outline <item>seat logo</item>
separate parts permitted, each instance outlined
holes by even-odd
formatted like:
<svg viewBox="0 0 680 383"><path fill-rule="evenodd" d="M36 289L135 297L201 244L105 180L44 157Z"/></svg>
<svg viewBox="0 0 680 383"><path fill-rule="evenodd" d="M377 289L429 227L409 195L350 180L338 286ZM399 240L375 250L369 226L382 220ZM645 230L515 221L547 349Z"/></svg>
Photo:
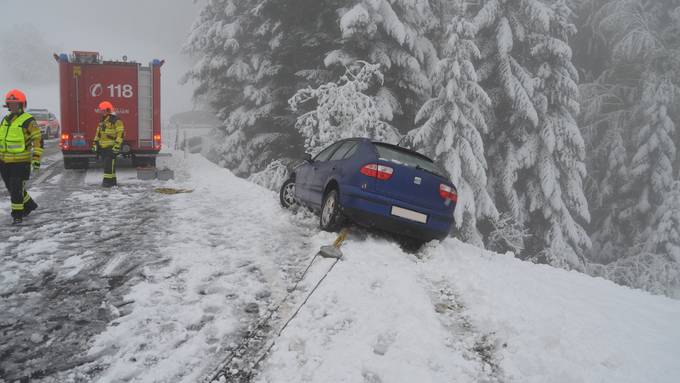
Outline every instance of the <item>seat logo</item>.
<svg viewBox="0 0 680 383"><path fill-rule="evenodd" d="M422 180L420 177L414 177L414 181L413 179L414 184L419 185L421 184Z"/></svg>

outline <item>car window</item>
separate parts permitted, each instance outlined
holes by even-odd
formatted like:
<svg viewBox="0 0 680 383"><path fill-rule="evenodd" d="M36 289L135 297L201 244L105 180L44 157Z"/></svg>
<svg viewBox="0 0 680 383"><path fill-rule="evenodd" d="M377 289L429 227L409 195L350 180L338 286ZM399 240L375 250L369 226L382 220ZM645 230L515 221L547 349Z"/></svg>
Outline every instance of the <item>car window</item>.
<svg viewBox="0 0 680 383"><path fill-rule="evenodd" d="M403 165L419 168L446 178L445 173L432 162L415 153L413 153L406 149L400 149L385 145L374 143L378 151L379 159L392 162Z"/></svg>
<svg viewBox="0 0 680 383"><path fill-rule="evenodd" d="M355 146L354 144L344 155L342 159L347 159L349 158L358 150L359 146L359 142L355 142Z"/></svg>
<svg viewBox="0 0 680 383"><path fill-rule="evenodd" d="M315 157L314 156L314 161L326 161L333 153L343 142L337 142L323 150Z"/></svg>
<svg viewBox="0 0 680 383"><path fill-rule="evenodd" d="M344 159L346 156L347 152L357 145L357 141L346 141L339 147L331 157L329 160L331 161Z"/></svg>

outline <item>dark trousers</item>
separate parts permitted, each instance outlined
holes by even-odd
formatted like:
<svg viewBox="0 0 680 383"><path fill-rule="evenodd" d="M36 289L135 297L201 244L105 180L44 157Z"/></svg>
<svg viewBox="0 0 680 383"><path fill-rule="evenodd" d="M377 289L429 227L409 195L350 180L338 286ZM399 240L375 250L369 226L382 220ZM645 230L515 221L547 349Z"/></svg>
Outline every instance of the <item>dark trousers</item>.
<svg viewBox="0 0 680 383"><path fill-rule="evenodd" d="M116 175L115 162L116 154L113 153L112 148L101 148L100 151L100 155L102 159L103 163L104 172L102 186L113 186L117 184Z"/></svg>
<svg viewBox="0 0 680 383"><path fill-rule="evenodd" d="M26 190L26 182L29 181L31 168L29 163L8 163L0 162L0 173L11 198L11 211L12 217L21 217L27 212L29 212L37 208L37 204L32 199Z"/></svg>

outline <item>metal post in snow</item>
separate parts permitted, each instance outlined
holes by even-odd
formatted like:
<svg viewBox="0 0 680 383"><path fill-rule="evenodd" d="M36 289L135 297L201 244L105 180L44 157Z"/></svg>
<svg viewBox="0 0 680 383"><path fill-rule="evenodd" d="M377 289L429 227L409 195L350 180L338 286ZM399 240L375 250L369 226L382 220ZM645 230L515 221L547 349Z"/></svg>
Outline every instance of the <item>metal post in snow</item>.
<svg viewBox="0 0 680 383"><path fill-rule="evenodd" d="M175 151L179 149L179 125L177 124L174 125L175 130L174 147Z"/></svg>

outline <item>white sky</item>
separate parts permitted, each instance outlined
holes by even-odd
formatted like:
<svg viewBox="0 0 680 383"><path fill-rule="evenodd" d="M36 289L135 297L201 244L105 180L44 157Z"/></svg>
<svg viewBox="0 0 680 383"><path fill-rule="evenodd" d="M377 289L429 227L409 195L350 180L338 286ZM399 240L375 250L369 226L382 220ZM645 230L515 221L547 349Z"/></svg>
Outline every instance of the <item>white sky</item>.
<svg viewBox="0 0 680 383"><path fill-rule="evenodd" d="M105 59L118 59L125 55L131 60L146 64L154 58L167 60L161 72L162 84L162 116L167 117L175 113L193 109L192 97L193 85L180 86L177 81L191 66L192 59L180 52L192 25L205 0L185 0L164 1L142 0L119 0L113 1L91 0L28 0L16 1L0 0L0 13L3 21L0 25L0 33L6 33L9 28L28 23L35 26L49 45L54 46L58 53L68 53L74 50L99 51ZM43 85L14 83L6 74L0 73L0 91L3 95L10 88L24 88L28 94L30 107L46 107L57 110L59 104L57 91L58 67L54 62L54 84ZM51 56L52 51L44 53Z"/></svg>

